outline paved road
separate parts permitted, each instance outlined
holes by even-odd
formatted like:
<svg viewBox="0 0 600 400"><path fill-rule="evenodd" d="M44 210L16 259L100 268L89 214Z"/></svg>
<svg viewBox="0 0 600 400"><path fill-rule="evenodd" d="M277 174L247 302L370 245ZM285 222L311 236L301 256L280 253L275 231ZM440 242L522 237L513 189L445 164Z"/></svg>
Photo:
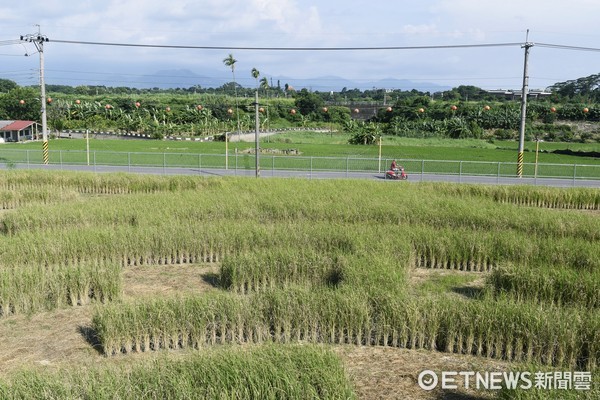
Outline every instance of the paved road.
<svg viewBox="0 0 600 400"><path fill-rule="evenodd" d="M100 173L113 172L124 172L146 174L171 175L225 176L239 176L256 177L255 170L233 169L202 169L194 168L118 166L98 165L94 166L78 165L24 165L18 164L14 168L26 169L62 170L77 171L88 171ZM579 187L600 188L600 180L582 179L538 178L525 178L486 176L433 174L409 174L409 182L443 182L481 184L520 185L530 185L560 187ZM274 177L283 178L329 179L368 179L384 181L383 173L363 172L321 171L273 170L262 170L260 176L264 178ZM406 182L386 180L391 183L402 184ZM6 169L5 164L0 164L0 169Z"/></svg>

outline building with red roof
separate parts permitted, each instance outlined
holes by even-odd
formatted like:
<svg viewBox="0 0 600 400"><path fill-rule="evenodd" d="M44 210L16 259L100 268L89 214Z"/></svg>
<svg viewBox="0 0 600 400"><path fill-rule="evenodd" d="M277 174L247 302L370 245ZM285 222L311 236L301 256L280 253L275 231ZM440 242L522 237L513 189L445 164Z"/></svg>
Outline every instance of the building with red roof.
<svg viewBox="0 0 600 400"><path fill-rule="evenodd" d="M38 130L38 123L34 121L10 120L0 120L0 138L7 142L16 142L30 140L37 136Z"/></svg>

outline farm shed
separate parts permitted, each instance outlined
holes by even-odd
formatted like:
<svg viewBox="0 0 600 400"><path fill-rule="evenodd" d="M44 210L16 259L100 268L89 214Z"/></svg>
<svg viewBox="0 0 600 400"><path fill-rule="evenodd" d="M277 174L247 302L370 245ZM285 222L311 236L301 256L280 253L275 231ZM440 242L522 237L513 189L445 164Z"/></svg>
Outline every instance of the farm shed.
<svg viewBox="0 0 600 400"><path fill-rule="evenodd" d="M10 142L15 142L29 140L33 139L37 135L38 129L38 124L34 121L10 120L0 120L0 135L5 141Z"/></svg>

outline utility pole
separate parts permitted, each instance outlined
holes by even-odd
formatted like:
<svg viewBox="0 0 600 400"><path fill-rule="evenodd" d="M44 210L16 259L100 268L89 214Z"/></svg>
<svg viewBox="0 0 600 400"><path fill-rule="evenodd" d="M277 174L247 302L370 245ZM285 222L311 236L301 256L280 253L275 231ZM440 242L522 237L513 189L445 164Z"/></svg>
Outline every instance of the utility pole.
<svg viewBox="0 0 600 400"><path fill-rule="evenodd" d="M40 69L39 73L41 96L40 100L41 104L42 132L42 136L43 142L42 146L43 152L43 164L49 164L48 143L46 101L46 97L44 75L44 51L43 47L44 43L49 41L48 38L40 33L39 24L38 26L38 35L28 34L20 37L20 40L34 43L39 54L40 58Z"/></svg>
<svg viewBox="0 0 600 400"><path fill-rule="evenodd" d="M255 146L256 178L260 178L260 167L259 158L260 154L259 139L259 127L260 123L259 116L259 109L258 92L258 88L255 93Z"/></svg>
<svg viewBox="0 0 600 400"><path fill-rule="evenodd" d="M517 177L522 179L523 169L524 142L525 136L526 114L528 91L528 79L529 81L528 71L529 49L535 45L528 41L529 30L527 30L526 43L521 47L525 49L524 62L523 84L522 89L521 110L520 129L519 142L517 166Z"/></svg>

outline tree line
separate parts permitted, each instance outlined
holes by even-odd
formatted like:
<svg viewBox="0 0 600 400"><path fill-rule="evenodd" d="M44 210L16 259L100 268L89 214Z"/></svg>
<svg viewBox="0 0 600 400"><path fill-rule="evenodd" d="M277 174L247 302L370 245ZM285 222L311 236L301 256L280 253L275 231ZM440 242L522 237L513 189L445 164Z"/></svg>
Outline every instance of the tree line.
<svg viewBox="0 0 600 400"><path fill-rule="evenodd" d="M516 139L520 121L519 101L495 97L476 86L460 86L438 94L415 91L373 89L364 91L344 88L339 92L322 92L303 89L297 91L287 84L272 87L265 77L259 80L260 72L253 71L257 88L243 88L235 82L235 60L230 66L234 81L215 89L190 88L186 89L158 89L108 88L101 86L77 86L47 85L47 107L49 127L54 130L84 129L147 133L159 138L169 135L222 137L223 133L254 129L254 92L258 89L260 96L260 129L326 126L351 133L351 143L372 143L382 134L412 137L428 137L506 139ZM597 122L600 118L600 110L596 105L600 75L594 75L586 78L554 84L551 97L530 102L527 113L526 137L562 141L600 141L600 130L595 126L581 131L576 124ZM0 119L20 119L41 121L39 90L36 86L21 87L11 80L0 79ZM359 108L371 101L377 111L367 117L359 113Z"/></svg>

